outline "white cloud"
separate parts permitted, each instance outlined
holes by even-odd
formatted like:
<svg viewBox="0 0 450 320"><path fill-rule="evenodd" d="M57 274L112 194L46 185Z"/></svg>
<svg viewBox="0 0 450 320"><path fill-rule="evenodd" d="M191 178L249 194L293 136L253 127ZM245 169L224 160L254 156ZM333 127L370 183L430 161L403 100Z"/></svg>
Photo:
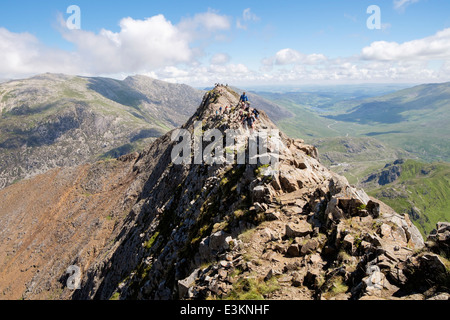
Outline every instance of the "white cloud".
<svg viewBox="0 0 450 320"><path fill-rule="evenodd" d="M243 11L243 20L246 21L259 21L260 19L257 15L252 12L250 8L248 8Z"/></svg>
<svg viewBox="0 0 450 320"><path fill-rule="evenodd" d="M227 30L231 27L231 23L229 18L225 16L220 15L214 11L210 10L208 12L196 14L193 18L186 18L181 21L177 26L179 30L186 34L190 37L195 38L200 37L205 35L209 35L213 32L223 30Z"/></svg>
<svg viewBox="0 0 450 320"><path fill-rule="evenodd" d="M277 52L272 60L273 60L276 65L285 65L301 63L306 64L314 64L322 62L328 58L322 54L313 54L307 55L293 49L287 48L288 49L283 49ZM266 66L271 60L267 59L263 62Z"/></svg>
<svg viewBox="0 0 450 320"><path fill-rule="evenodd" d="M111 75L131 73L147 73L157 69L161 69L179 64L195 64L197 58L203 55L203 49L207 45L204 40L214 41L216 35L231 28L230 18L209 10L208 12L196 14L192 17L182 19L176 26L162 15L158 15L142 20L136 20L128 17L121 20L119 24L120 29L117 33L104 29L97 33L83 30L70 30L66 28L62 15L59 16L59 26L62 36L68 41L74 44L76 49L72 52L47 47L34 36L27 33L14 33L0 27L0 78L17 78L45 72L55 72L84 75ZM201 45L197 40L202 40Z"/></svg>
<svg viewBox="0 0 450 320"><path fill-rule="evenodd" d="M363 59L370 60L384 60L389 61L412 60L435 59L450 59L450 28L437 32L435 35L420 39L402 43L381 41L373 42L370 46L363 48L361 55Z"/></svg>
<svg viewBox="0 0 450 320"><path fill-rule="evenodd" d="M79 62L77 56L60 50L51 49L41 44L35 36L28 33L13 33L4 28L0 28L0 78L14 78L18 76L27 76L38 73L55 72L73 73L80 69L75 66Z"/></svg>
<svg viewBox="0 0 450 320"><path fill-rule="evenodd" d="M98 35L90 31L76 30L66 30L63 36L77 47L77 53L82 57L87 69L95 73L135 72L179 63L186 63L193 59L193 52L190 46L191 36L182 32L162 15L158 15L144 20L135 20L131 18L122 19L120 23L120 32L116 33L102 29Z"/></svg>
<svg viewBox="0 0 450 320"><path fill-rule="evenodd" d="M223 65L229 62L231 58L230 57L228 54L224 53L217 53L219 54L215 54L211 59L211 64L214 65Z"/></svg>
<svg viewBox="0 0 450 320"><path fill-rule="evenodd" d="M251 8L246 8L243 12L241 18L237 19L236 24L236 26L238 29L247 30L249 24L247 23L260 21L260 18L255 14L251 11Z"/></svg>
<svg viewBox="0 0 450 320"><path fill-rule="evenodd" d="M206 86L217 82L237 85L277 83L286 83L387 82L417 82L450 81L450 28L442 30L431 36L402 43L377 41L362 49L360 55L333 59L319 52L310 54L306 54L291 48L285 48L274 52L261 61L260 69L254 70L240 62L230 63L232 57L222 52L213 52L208 63L203 63L205 47L229 30L231 26L230 19L211 10L181 20L178 24L174 24L161 15L142 20L127 18L121 20L117 32L105 29L98 32L65 29L61 32L66 39L75 45L75 50L70 52L47 47L34 36L28 33L14 33L0 27L0 79L24 77L39 73L49 72L98 76L108 76L120 78L130 74L144 74L164 81L183 83L199 86ZM250 11L244 11L240 22L245 23L257 20Z"/></svg>
<svg viewBox="0 0 450 320"><path fill-rule="evenodd" d="M394 9L398 10L399 11L404 11L406 7L414 3L416 3L420 1L421 0L394 0Z"/></svg>

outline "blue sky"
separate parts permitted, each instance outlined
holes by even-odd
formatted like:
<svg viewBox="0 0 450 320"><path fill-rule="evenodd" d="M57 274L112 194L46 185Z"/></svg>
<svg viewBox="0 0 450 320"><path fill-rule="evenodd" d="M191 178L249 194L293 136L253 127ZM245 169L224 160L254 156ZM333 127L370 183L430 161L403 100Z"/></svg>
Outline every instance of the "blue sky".
<svg viewBox="0 0 450 320"><path fill-rule="evenodd" d="M133 74L143 74L164 80L199 86L220 82L238 85L340 83L374 83L437 82L450 81L450 2L445 0L375 0L261 1L167 1L121 0L21 1L2 0L0 14L0 79L25 77L44 72L56 72L92 76L108 76L120 79ZM70 4L80 7L81 30L69 30L65 22L71 15L66 12ZM366 21L372 15L367 13L369 5L377 5L381 11L381 29L368 29Z"/></svg>

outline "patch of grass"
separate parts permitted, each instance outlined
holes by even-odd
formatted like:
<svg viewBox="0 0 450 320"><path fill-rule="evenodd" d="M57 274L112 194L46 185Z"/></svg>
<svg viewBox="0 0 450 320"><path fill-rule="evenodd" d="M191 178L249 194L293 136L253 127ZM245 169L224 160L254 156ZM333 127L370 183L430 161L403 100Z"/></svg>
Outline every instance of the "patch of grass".
<svg viewBox="0 0 450 320"><path fill-rule="evenodd" d="M329 299L339 294L347 292L349 288L343 281L342 277L340 276L336 276L327 281L323 286L325 286L321 289L326 291L321 295L327 299Z"/></svg>
<svg viewBox="0 0 450 320"><path fill-rule="evenodd" d="M120 293L117 292L113 294L109 300L112 301L116 301L120 300Z"/></svg>
<svg viewBox="0 0 450 320"><path fill-rule="evenodd" d="M160 233L159 232L155 232L155 233L145 244L145 248L148 250L150 250L153 246Z"/></svg>
<svg viewBox="0 0 450 320"><path fill-rule="evenodd" d="M240 278L233 286L233 290L224 298L227 300L265 300L266 296L280 289L280 285L279 285L276 277L274 277L267 281L267 282L262 279L257 278L253 277Z"/></svg>

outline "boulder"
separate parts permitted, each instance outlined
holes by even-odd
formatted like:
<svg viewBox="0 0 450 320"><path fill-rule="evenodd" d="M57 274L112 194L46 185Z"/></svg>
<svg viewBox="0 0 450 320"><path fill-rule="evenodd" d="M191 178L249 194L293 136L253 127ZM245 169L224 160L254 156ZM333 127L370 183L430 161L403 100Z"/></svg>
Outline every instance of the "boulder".
<svg viewBox="0 0 450 320"><path fill-rule="evenodd" d="M323 279L323 277L321 269L317 268L312 268L308 269L305 275L303 280L303 284L310 289L315 289L319 288Z"/></svg>
<svg viewBox="0 0 450 320"><path fill-rule="evenodd" d="M230 241L230 235L226 233L223 231L218 231L210 236L209 243L209 248L214 251L219 252L221 252L229 249L229 244L226 240Z"/></svg>
<svg viewBox="0 0 450 320"><path fill-rule="evenodd" d="M306 276L302 273L298 272L293 272L292 275L292 286L297 287L301 287L303 284L304 276Z"/></svg>
<svg viewBox="0 0 450 320"><path fill-rule="evenodd" d="M380 228L380 235L384 238L391 236L392 228L387 224L385 224L383 223Z"/></svg>
<svg viewBox="0 0 450 320"><path fill-rule="evenodd" d="M310 239L312 240L308 240L304 245L302 245L300 252L302 255L306 255L311 253L318 249L319 245L319 242L315 239Z"/></svg>
<svg viewBox="0 0 450 320"><path fill-rule="evenodd" d="M279 180L280 182L281 187L284 192L291 193L296 191L300 189L299 185L296 178L292 174L285 172L280 172Z"/></svg>
<svg viewBox="0 0 450 320"><path fill-rule="evenodd" d="M349 234L347 234L342 241L342 248L345 250L349 252L353 252L353 245L355 240L353 236Z"/></svg>
<svg viewBox="0 0 450 320"><path fill-rule="evenodd" d="M298 245L296 244L291 244L287 250L287 254L292 257L299 257L300 255L300 250Z"/></svg>
<svg viewBox="0 0 450 320"><path fill-rule="evenodd" d="M421 256L420 256L419 260L421 268L425 268L425 270L427 270L429 274L431 274L435 277L436 277L441 274L446 274L446 268L445 263L444 263L439 255L432 253L426 253Z"/></svg>
<svg viewBox="0 0 450 320"><path fill-rule="evenodd" d="M304 237L312 233L312 225L307 222L303 220L302 220L297 223L290 223L286 225L285 235L289 238Z"/></svg>
<svg viewBox="0 0 450 320"><path fill-rule="evenodd" d="M380 204L371 200L367 203L366 209L370 215L374 218L378 218L380 215Z"/></svg>
<svg viewBox="0 0 450 320"><path fill-rule="evenodd" d="M272 209L270 209L266 211L264 217L265 215L265 220L270 221L280 220L280 218L281 214L274 209L270 208Z"/></svg>
<svg viewBox="0 0 450 320"><path fill-rule="evenodd" d="M182 299L187 295L188 291L194 284L198 276L200 269L195 269L187 278L178 281L178 290L179 298Z"/></svg>
<svg viewBox="0 0 450 320"><path fill-rule="evenodd" d="M262 186L257 186L253 188L252 193L252 197L254 202L263 203L265 202L265 198L267 193L266 187Z"/></svg>
<svg viewBox="0 0 450 320"><path fill-rule="evenodd" d="M433 244L432 250L437 253L442 252L447 253L445 254L450 255L450 223L446 222L438 222L435 229L429 234L427 240Z"/></svg>
<svg viewBox="0 0 450 320"><path fill-rule="evenodd" d="M266 276L265 275L264 281L266 281L266 282L273 278L274 273L273 269L270 269Z"/></svg>
<svg viewBox="0 0 450 320"><path fill-rule="evenodd" d="M411 221L408 214L404 214L404 218L407 225L407 228L405 228L405 231L409 242L413 245L414 249L420 249L424 247L425 245L423 237L419 230Z"/></svg>

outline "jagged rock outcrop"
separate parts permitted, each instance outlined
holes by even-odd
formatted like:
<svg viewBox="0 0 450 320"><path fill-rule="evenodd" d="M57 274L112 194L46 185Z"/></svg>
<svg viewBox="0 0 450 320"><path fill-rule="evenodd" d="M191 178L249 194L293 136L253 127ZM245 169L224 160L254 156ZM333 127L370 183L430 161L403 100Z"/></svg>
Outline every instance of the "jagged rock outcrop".
<svg viewBox="0 0 450 320"><path fill-rule="evenodd" d="M450 256L450 222L438 222L435 228L430 234L427 239L428 240L427 245L433 252L440 253L442 252L448 256Z"/></svg>
<svg viewBox="0 0 450 320"><path fill-rule="evenodd" d="M46 268L52 268L52 277L47 276L47 270L38 265L39 273L33 273L33 283L49 282L44 292L35 285L22 285L26 289L25 298L30 299L52 294L65 298L80 299L194 299L217 298L254 299L334 299L403 298L419 292L423 298L444 297L448 289L448 266L445 258L427 251L419 232L406 215L399 215L387 206L350 185L347 180L324 167L318 160L318 150L300 140L290 139L278 130L263 111L260 115L254 130L271 130L270 139L279 143L277 147L271 144L255 157L250 154L252 132L241 126L238 104L239 94L226 87L219 86L206 94L198 110L182 128L188 131L191 138L196 139L196 124L201 123L201 134L236 130L239 138L234 148L225 147L222 156L215 154L217 160L247 150L244 163L198 164L191 160L177 165L173 161L173 150L181 141L177 132L171 132L158 139L143 152L111 161L111 165L118 165L116 175L121 178L110 190L92 176L81 184L95 196L85 204L94 208L93 217L108 203L112 206L108 211L123 213L102 237L103 244L88 254L80 248L74 259L64 259L57 266L52 259ZM72 291L66 288L64 275L69 263L82 267L81 289ZM71 219L63 213L74 204L74 198L55 195L59 207L58 214L51 213L46 219ZM25 255L35 251L40 242L23 244L19 239L0 239L2 244L19 249ZM54 239L65 237L66 230L46 230L46 234L54 234ZM196 151L211 152L209 139ZM8 285L8 275L0 270L0 284ZM85 232L88 221L80 221L76 232ZM0 197L7 197L11 190L20 190L20 186L0 191ZM86 206L73 208L72 216L86 210ZM6 260L6 265L12 273L17 264ZM20 222L9 215L9 228ZM223 115L217 112L226 106L230 107ZM89 170L99 173L97 163ZM42 213L51 205L42 204ZM266 164L266 158L279 160ZM38 230L31 229L32 235L40 234ZM71 247L67 241L60 248ZM10 259L17 261L14 251ZM226 140L222 135L215 142ZM195 153L186 159L195 160ZM0 211L0 218L8 215Z"/></svg>
<svg viewBox="0 0 450 320"><path fill-rule="evenodd" d="M367 178L363 183L364 184L368 184L372 182L376 182L378 185L383 186L393 182L397 180L400 176L402 172L402 168L401 166L404 162L404 160L400 159L398 160L397 160L392 163L388 164L379 172L373 174L368 177Z"/></svg>

